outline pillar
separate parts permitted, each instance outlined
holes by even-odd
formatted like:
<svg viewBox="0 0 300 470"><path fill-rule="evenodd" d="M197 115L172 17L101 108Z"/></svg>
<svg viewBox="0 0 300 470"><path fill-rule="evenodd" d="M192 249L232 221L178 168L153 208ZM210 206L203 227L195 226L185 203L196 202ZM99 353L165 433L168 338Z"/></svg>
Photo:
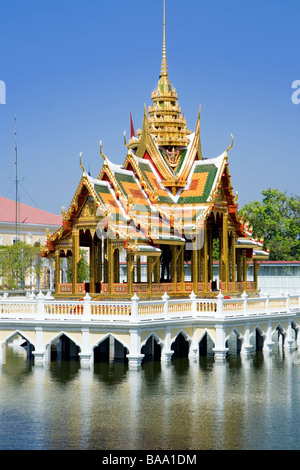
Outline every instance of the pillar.
<svg viewBox="0 0 300 470"><path fill-rule="evenodd" d="M236 289L236 237L235 233L233 233L232 238L232 274L233 290L235 293Z"/></svg>
<svg viewBox="0 0 300 470"><path fill-rule="evenodd" d="M178 273L177 264L177 260L179 255L178 250L176 245L173 245L172 248L172 255L171 274L171 280L174 286L174 292L178 291L177 290L177 271Z"/></svg>
<svg viewBox="0 0 300 470"><path fill-rule="evenodd" d="M171 331L170 327L167 327L166 332L166 336L164 346L162 350L161 359L162 362L170 362L173 354L174 352L171 348Z"/></svg>
<svg viewBox="0 0 300 470"><path fill-rule="evenodd" d="M136 370L140 368L141 366L142 361L144 357L144 354L141 354L141 339L140 330L138 329L131 329L130 331L129 329L130 337L130 351L128 355L127 353L128 362L128 366L130 370Z"/></svg>
<svg viewBox="0 0 300 470"><path fill-rule="evenodd" d="M3 364L5 364L6 360L6 342L1 342L0 345L0 365Z"/></svg>
<svg viewBox="0 0 300 470"><path fill-rule="evenodd" d="M127 251L127 294L128 294L132 295L133 289L133 282L134 262L134 254Z"/></svg>
<svg viewBox="0 0 300 470"><path fill-rule="evenodd" d="M217 362L222 362L226 360L226 358L228 350L225 345L225 338L226 340L225 333L225 327L221 324L220 324L216 326L216 339L215 346L213 349L215 360Z"/></svg>
<svg viewBox="0 0 300 470"><path fill-rule="evenodd" d="M151 256L147 256L147 277L148 289L148 293L151 293L152 291L152 276L153 264L153 260Z"/></svg>
<svg viewBox="0 0 300 470"><path fill-rule="evenodd" d="M244 291L248 290L247 289L247 264L246 253L246 249L243 249L242 258L243 256L243 275Z"/></svg>
<svg viewBox="0 0 300 470"><path fill-rule="evenodd" d="M192 252L192 275L193 289L194 293L198 293L198 251L195 246Z"/></svg>
<svg viewBox="0 0 300 470"><path fill-rule="evenodd" d="M254 259L253 266L253 277L255 285L255 290L259 289L258 288L258 266L257 259Z"/></svg>
<svg viewBox="0 0 300 470"><path fill-rule="evenodd" d="M272 353L273 346L274 342L272 340L272 324L269 320L266 333L264 340L263 346L263 350L268 353Z"/></svg>
<svg viewBox="0 0 300 470"><path fill-rule="evenodd" d="M199 356L199 341L198 343L195 339L196 335L196 328L194 328L192 341L189 350L189 357L194 360L197 360Z"/></svg>
<svg viewBox="0 0 300 470"><path fill-rule="evenodd" d="M204 249L203 253L204 257L204 289L203 289L205 294L206 293L208 292L208 239L207 222L205 222L204 235Z"/></svg>
<svg viewBox="0 0 300 470"><path fill-rule="evenodd" d="M154 281L155 283L159 283L160 281L160 260L158 256L155 260L154 267Z"/></svg>
<svg viewBox="0 0 300 470"><path fill-rule="evenodd" d="M89 256L90 258L90 264L89 269L90 267L90 273L89 277L90 281L89 280L90 286L90 293L95 293L95 287L96 267L96 245L94 239L94 237L92 237L92 241L91 243Z"/></svg>
<svg viewBox="0 0 300 470"><path fill-rule="evenodd" d="M180 248L179 258L178 263L178 276L177 278L178 282L183 283L184 283L185 278L184 267L184 246L183 244Z"/></svg>
<svg viewBox="0 0 300 470"><path fill-rule="evenodd" d="M203 251L203 247L202 247L198 250L197 254L198 254L197 258L198 268L197 267L198 275L198 282L202 282L202 267Z"/></svg>
<svg viewBox="0 0 300 470"><path fill-rule="evenodd" d="M90 333L89 328L83 328L81 329L82 337L82 346L81 351L79 354L81 367L90 367L90 366L93 362L93 351L91 350L90 343Z"/></svg>
<svg viewBox="0 0 300 470"><path fill-rule="evenodd" d="M222 236L222 229L220 228L218 229L219 243L219 281L222 288L223 289L222 283L223 279L223 255ZM220 289L221 291L221 288Z"/></svg>
<svg viewBox="0 0 300 470"><path fill-rule="evenodd" d="M56 248L55 251L55 293L58 294L59 294L60 290L60 253L58 248Z"/></svg>
<svg viewBox="0 0 300 470"><path fill-rule="evenodd" d="M35 328L36 342L35 349L33 352L34 360L34 364L37 365L41 365L49 359L47 354L46 353L46 349L44 344L43 329L42 327L37 327Z"/></svg>
<svg viewBox="0 0 300 470"><path fill-rule="evenodd" d="M229 270L229 263L228 242L228 214L224 212L223 216L222 237L222 242L223 248L222 253L223 257L224 269L223 275L224 287L225 292L228 292Z"/></svg>
<svg viewBox="0 0 300 470"><path fill-rule="evenodd" d="M242 343L241 351L241 355L248 356L250 354L252 347L250 343L250 327L248 323L246 325L244 337Z"/></svg>
<svg viewBox="0 0 300 470"><path fill-rule="evenodd" d="M98 239L96 243L95 262L95 281L96 285L100 286L102 279L102 241Z"/></svg>
<svg viewBox="0 0 300 470"><path fill-rule="evenodd" d="M114 272L114 248L111 239L107 239L107 252L106 256L107 264L107 275L108 289L108 293L109 295L113 295Z"/></svg>
<svg viewBox="0 0 300 470"><path fill-rule="evenodd" d="M78 281L78 272L79 250L79 232L77 228L74 228L72 234L72 294L77 295L78 291L77 287Z"/></svg>
<svg viewBox="0 0 300 470"><path fill-rule="evenodd" d="M119 283L120 281L120 274L119 269L120 271L120 252L118 248L115 248L113 254L113 279L114 283Z"/></svg>
<svg viewBox="0 0 300 470"><path fill-rule="evenodd" d="M293 332L292 323L290 319L288 325L288 326L284 343L284 347L287 349L292 349L295 345L295 340L293 336Z"/></svg>
<svg viewBox="0 0 300 470"><path fill-rule="evenodd" d="M139 255L137 258L137 277L136 281L137 283L141 283L141 259Z"/></svg>
<svg viewBox="0 0 300 470"><path fill-rule="evenodd" d="M213 281L213 245L212 230L212 226L208 227L208 277L209 281Z"/></svg>

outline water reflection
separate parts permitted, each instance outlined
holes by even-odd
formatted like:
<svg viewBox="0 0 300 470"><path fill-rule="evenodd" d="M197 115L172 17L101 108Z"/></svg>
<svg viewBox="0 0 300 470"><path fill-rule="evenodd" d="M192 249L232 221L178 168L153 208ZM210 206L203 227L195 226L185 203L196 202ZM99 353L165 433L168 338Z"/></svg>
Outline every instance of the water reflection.
<svg viewBox="0 0 300 470"><path fill-rule="evenodd" d="M260 352L247 358L231 355L224 364L215 363L212 357L202 357L197 361L179 357L167 365L158 361L145 363L140 371L132 371L122 362L98 363L90 370L81 368L78 362L54 362L44 366L35 367L20 353L8 347L6 361L0 371L0 449L9 449L187 449L298 449L300 445L300 434L298 423L300 416L300 365L294 363L292 353L280 350L271 355Z"/></svg>

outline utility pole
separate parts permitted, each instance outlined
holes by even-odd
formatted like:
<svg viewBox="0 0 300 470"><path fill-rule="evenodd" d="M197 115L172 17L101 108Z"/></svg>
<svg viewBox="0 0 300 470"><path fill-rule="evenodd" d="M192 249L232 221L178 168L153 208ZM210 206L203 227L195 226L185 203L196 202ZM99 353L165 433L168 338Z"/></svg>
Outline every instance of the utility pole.
<svg viewBox="0 0 300 470"><path fill-rule="evenodd" d="M15 130L14 128L15 142L15 177L16 191L16 195L15 199L16 207L15 222L16 242L18 241L18 174L17 155L17 139L16 120L16 114L14 117Z"/></svg>

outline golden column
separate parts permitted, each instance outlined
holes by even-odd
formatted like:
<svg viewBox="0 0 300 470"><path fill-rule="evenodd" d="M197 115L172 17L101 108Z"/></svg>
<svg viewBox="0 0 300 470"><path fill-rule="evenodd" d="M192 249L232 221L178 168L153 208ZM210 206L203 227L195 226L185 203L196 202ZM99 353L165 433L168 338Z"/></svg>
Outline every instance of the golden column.
<svg viewBox="0 0 300 470"><path fill-rule="evenodd" d="M178 269L178 274L177 278L178 282L182 283L183 284L185 279L184 264L184 248L183 244L180 248L179 256ZM183 288L183 286L180 287Z"/></svg>
<svg viewBox="0 0 300 470"><path fill-rule="evenodd" d="M209 281L213 281L213 245L212 228L210 225L208 228L208 277Z"/></svg>
<svg viewBox="0 0 300 470"><path fill-rule="evenodd" d="M55 251L55 293L58 294L60 293L60 252L58 248L56 248Z"/></svg>
<svg viewBox="0 0 300 470"><path fill-rule="evenodd" d="M148 293L152 293L152 279L153 263L153 259L151 256L147 256L147 277L148 289Z"/></svg>
<svg viewBox="0 0 300 470"><path fill-rule="evenodd" d="M224 288L225 292L228 292L229 271L228 242L228 214L224 212L223 217L222 238L222 247L223 266L224 266L222 275L223 277L224 284Z"/></svg>
<svg viewBox="0 0 300 470"><path fill-rule="evenodd" d="M177 290L177 260L178 254L177 245L172 245L172 252L171 271L171 280L173 284L173 291L176 292Z"/></svg>
<svg viewBox="0 0 300 470"><path fill-rule="evenodd" d="M197 261L198 263L198 282L201 283L202 281L202 267L203 251L203 247L202 247L198 250L197 254L198 253Z"/></svg>
<svg viewBox="0 0 300 470"><path fill-rule="evenodd" d="M111 295L113 294L114 272L114 248L111 239L107 239L107 266L108 286L108 294Z"/></svg>
<svg viewBox="0 0 300 470"><path fill-rule="evenodd" d="M154 282L158 284L160 281L160 259L158 256L155 260L154 267Z"/></svg>
<svg viewBox="0 0 300 470"><path fill-rule="evenodd" d="M198 292L198 252L196 244L196 242L193 247L192 254L192 274L193 290L196 295Z"/></svg>
<svg viewBox="0 0 300 470"><path fill-rule="evenodd" d="M137 283L141 283L141 257L139 256L137 256L137 260L136 267L137 272L136 281Z"/></svg>
<svg viewBox="0 0 300 470"><path fill-rule="evenodd" d="M240 249L238 249L237 252L236 256L237 260L237 282L241 282L242 280L242 264L241 266L242 260L242 254Z"/></svg>
<svg viewBox="0 0 300 470"><path fill-rule="evenodd" d="M104 283L108 283L108 241L107 237L104 238L104 242L103 265L104 265L103 270L103 281Z"/></svg>
<svg viewBox="0 0 300 470"><path fill-rule="evenodd" d="M79 232L78 228L74 228L72 232L72 294L77 295L78 293L78 273L79 251Z"/></svg>
<svg viewBox="0 0 300 470"><path fill-rule="evenodd" d="M96 278L96 282L101 283L102 279L102 240L99 240L97 244L97 259Z"/></svg>
<svg viewBox="0 0 300 470"><path fill-rule="evenodd" d="M132 295L133 291L133 285L134 265L134 254L127 251L127 294Z"/></svg>
<svg viewBox="0 0 300 470"><path fill-rule="evenodd" d="M203 289L204 293L207 293L208 291L208 283L209 269L208 262L209 264L208 255L208 237L207 222L205 222L204 237L204 246L203 250L204 266L204 276L203 283L204 281Z"/></svg>
<svg viewBox="0 0 300 470"><path fill-rule="evenodd" d="M120 252L119 248L115 248L113 257L114 261L113 263L114 267L114 273L113 280L114 278L114 283L119 283L120 281Z"/></svg>
<svg viewBox="0 0 300 470"><path fill-rule="evenodd" d="M235 233L233 233L232 238L232 274L233 290L235 293L236 289L236 237Z"/></svg>
<svg viewBox="0 0 300 470"><path fill-rule="evenodd" d="M95 284L96 264L96 244L93 236L92 235L92 240L90 248L90 293L95 293Z"/></svg>
<svg viewBox="0 0 300 470"><path fill-rule="evenodd" d="M259 289L258 288L258 272L259 266L257 262L257 259L254 259L253 264L253 277L255 285L255 290Z"/></svg>
<svg viewBox="0 0 300 470"><path fill-rule="evenodd" d="M223 252L222 233L222 228L220 228L218 229L218 233L219 239L218 237L219 243L219 281L222 289L223 289L222 285L223 279Z"/></svg>
<svg viewBox="0 0 300 470"><path fill-rule="evenodd" d="M243 285L244 291L248 290L247 289L247 264L246 253L246 249L243 249L243 255L242 253L243 259Z"/></svg>

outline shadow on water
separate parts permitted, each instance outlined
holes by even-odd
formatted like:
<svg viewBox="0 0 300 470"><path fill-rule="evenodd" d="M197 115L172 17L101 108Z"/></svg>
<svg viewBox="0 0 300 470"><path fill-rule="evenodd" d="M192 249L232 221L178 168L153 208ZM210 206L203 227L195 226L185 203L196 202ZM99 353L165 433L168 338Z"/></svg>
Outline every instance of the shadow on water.
<svg viewBox="0 0 300 470"><path fill-rule="evenodd" d="M102 383L112 386L119 384L126 380L127 373L128 369L128 365L120 360L120 362L116 361L112 361L110 362L103 362L95 363L93 369L94 379Z"/></svg>
<svg viewBox="0 0 300 470"><path fill-rule="evenodd" d="M4 375L11 378L15 382L22 382L28 375L33 373L34 365L33 357L28 359L25 349L21 346L13 347L7 344L5 347L5 363L1 366L1 370Z"/></svg>
<svg viewBox="0 0 300 470"><path fill-rule="evenodd" d="M74 379L79 375L80 365L78 361L54 361L49 364L49 371L50 377L58 383L62 384L66 384Z"/></svg>

